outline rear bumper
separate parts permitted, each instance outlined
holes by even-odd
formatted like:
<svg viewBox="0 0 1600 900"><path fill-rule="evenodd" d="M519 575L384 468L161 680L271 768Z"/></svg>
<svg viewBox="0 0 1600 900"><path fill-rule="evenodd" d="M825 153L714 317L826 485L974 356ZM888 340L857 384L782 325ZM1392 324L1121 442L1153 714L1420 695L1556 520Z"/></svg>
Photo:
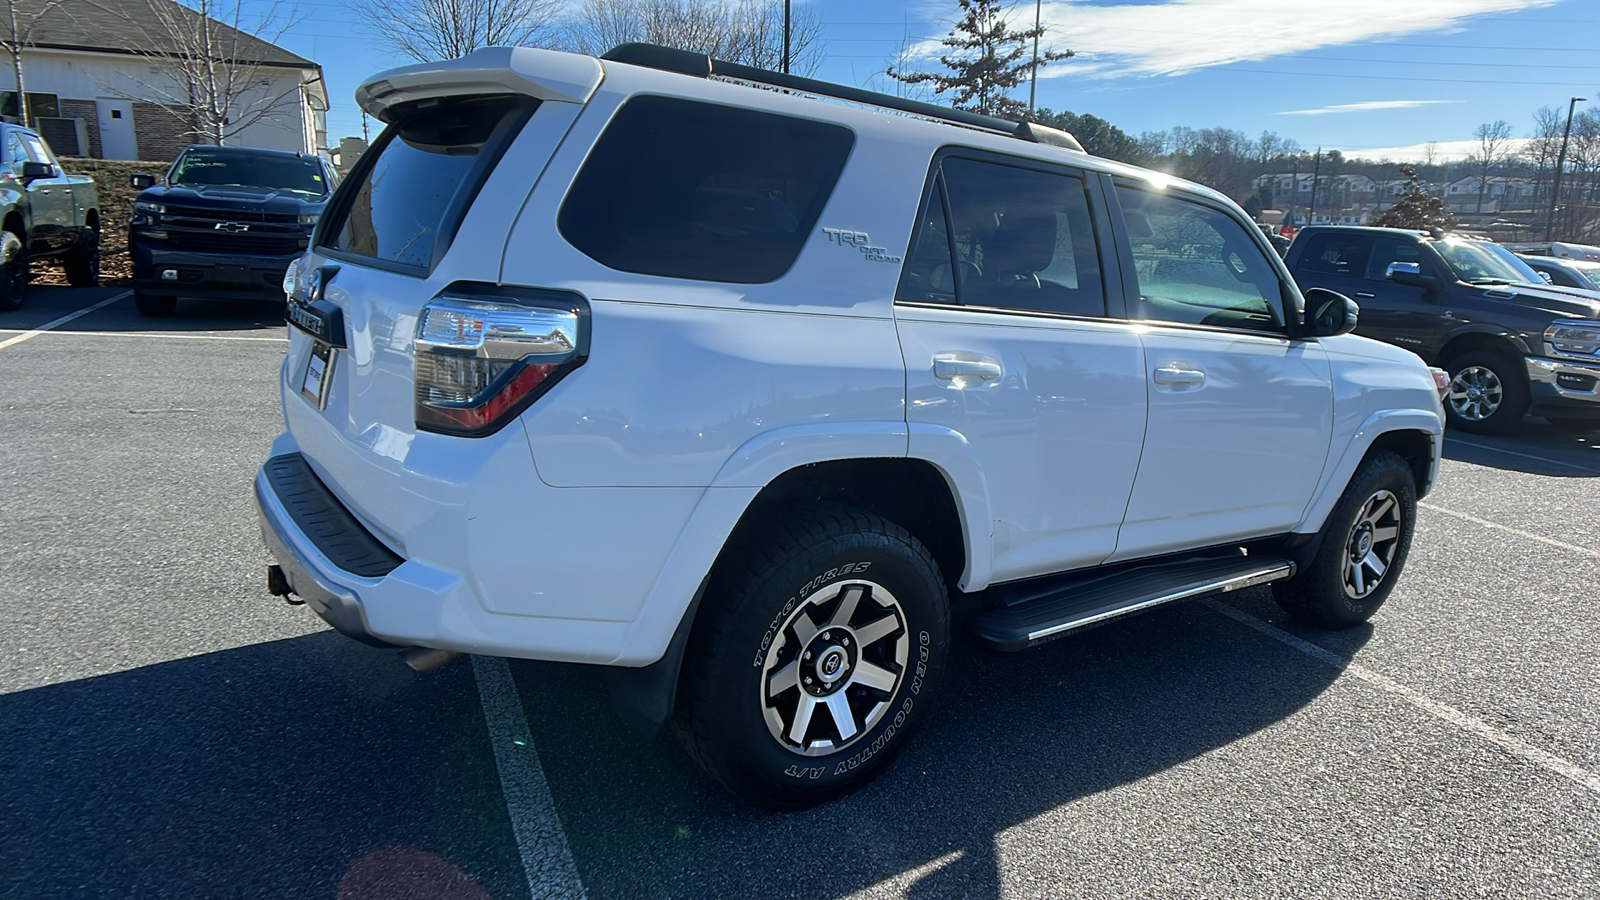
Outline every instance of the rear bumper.
<svg viewBox="0 0 1600 900"><path fill-rule="evenodd" d="M1526 363L1532 402L1531 412L1535 415L1585 419L1600 419L1600 364L1539 357L1526 357Z"/></svg>

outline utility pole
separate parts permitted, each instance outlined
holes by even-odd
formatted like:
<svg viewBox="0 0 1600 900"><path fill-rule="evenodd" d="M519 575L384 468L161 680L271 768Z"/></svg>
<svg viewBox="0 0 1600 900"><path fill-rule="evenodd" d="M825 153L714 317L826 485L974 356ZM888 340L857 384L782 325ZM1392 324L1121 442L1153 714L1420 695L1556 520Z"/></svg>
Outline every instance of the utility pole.
<svg viewBox="0 0 1600 900"><path fill-rule="evenodd" d="M1301 151L1296 151L1293 156L1293 163L1286 218L1291 228L1295 227L1294 212L1297 199L1299 164L1301 160Z"/></svg>
<svg viewBox="0 0 1600 900"><path fill-rule="evenodd" d="M1316 152L1312 185L1307 220L1307 225L1314 225L1314 215L1320 172L1321 151L1320 146Z"/></svg>
<svg viewBox="0 0 1600 900"><path fill-rule="evenodd" d="M782 71L785 75L790 73L791 55L791 0L784 0L783 46L782 59Z"/></svg>
<svg viewBox="0 0 1600 900"><path fill-rule="evenodd" d="M1030 89L1028 110L1029 118L1033 118L1035 106L1035 93L1039 60L1038 55L1039 35L1041 28L1041 12L1042 0L1036 0L1036 17L1033 41L1032 66L1030 77Z"/></svg>
<svg viewBox="0 0 1600 900"><path fill-rule="evenodd" d="M1587 98L1572 97L1569 102L1569 108L1555 172L1545 235L1546 242L1553 240L1553 234L1554 222L1564 164L1575 106L1577 102L1583 102Z"/></svg>

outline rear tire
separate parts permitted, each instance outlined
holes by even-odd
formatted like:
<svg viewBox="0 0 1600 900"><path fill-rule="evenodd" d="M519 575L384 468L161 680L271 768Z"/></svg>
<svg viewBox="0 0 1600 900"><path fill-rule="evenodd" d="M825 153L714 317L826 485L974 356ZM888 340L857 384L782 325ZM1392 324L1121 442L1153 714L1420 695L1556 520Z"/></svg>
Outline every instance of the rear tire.
<svg viewBox="0 0 1600 900"><path fill-rule="evenodd" d="M1530 394L1524 361L1507 353L1479 350L1468 352L1450 361L1448 368L1451 380L1444 404L1448 425L1469 432L1488 434L1506 433L1520 423L1530 404Z"/></svg>
<svg viewBox="0 0 1600 900"><path fill-rule="evenodd" d="M68 283L74 287L97 287L100 279L100 235L98 229L90 228L81 233L78 243L63 257L63 265Z"/></svg>
<svg viewBox="0 0 1600 900"><path fill-rule="evenodd" d="M746 802L777 809L803 809L844 795L866 784L904 747L910 727L925 717L949 651L949 609L944 577L926 548L903 528L875 515L843 504L821 504L796 510L782 525L728 550L701 609L688 646L680 692L678 731L689 753L720 783Z"/></svg>
<svg viewBox="0 0 1600 900"><path fill-rule="evenodd" d="M1414 475L1409 464L1395 453L1380 451L1362 462L1325 523L1316 557L1290 580L1273 583L1273 595L1280 606L1295 619L1317 627L1337 630L1353 627L1369 620L1389 596L1405 564L1413 534L1417 501Z"/></svg>
<svg viewBox="0 0 1600 900"><path fill-rule="evenodd" d="M176 311L177 297L168 295L155 295L136 290L134 295L135 305L138 311L143 317L162 318L172 317Z"/></svg>
<svg viewBox="0 0 1600 900"><path fill-rule="evenodd" d="M28 263L23 242L15 233L8 231L0 232L0 311L14 311L22 306L28 275Z"/></svg>

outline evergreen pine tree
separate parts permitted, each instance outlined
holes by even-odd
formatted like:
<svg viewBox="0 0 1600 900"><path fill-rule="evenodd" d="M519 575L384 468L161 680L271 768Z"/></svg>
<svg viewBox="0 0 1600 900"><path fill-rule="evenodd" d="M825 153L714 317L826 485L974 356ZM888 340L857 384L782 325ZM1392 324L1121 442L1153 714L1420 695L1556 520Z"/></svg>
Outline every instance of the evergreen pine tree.
<svg viewBox="0 0 1600 900"><path fill-rule="evenodd" d="M1019 118L1027 115L1027 105L1008 96L1010 90L1019 86L1038 66L1072 57L1071 50L1042 52L1036 62L1031 57L1031 41L1044 33L1043 27L1012 31L1005 19L1000 0L956 0L963 15L942 43L951 50L938 59L948 72L907 72L889 68L886 75L909 84L930 84L936 96L950 92L952 107L1000 117Z"/></svg>

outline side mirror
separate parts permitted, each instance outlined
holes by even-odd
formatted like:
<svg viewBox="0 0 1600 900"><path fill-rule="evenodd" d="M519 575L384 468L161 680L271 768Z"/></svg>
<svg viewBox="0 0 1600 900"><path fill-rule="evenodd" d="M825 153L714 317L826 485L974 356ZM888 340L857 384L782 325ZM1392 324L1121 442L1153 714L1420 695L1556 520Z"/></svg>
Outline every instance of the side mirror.
<svg viewBox="0 0 1600 900"><path fill-rule="evenodd" d="M1438 279L1432 276L1422 274L1420 264L1416 262L1408 262L1396 261L1389 264L1386 270L1386 278L1399 284L1422 288L1429 291L1437 290L1439 286Z"/></svg>
<svg viewBox="0 0 1600 900"><path fill-rule="evenodd" d="M1306 308L1302 337L1328 337L1350 333L1356 326L1360 309L1353 300L1339 293L1323 288L1311 288L1305 292Z"/></svg>
<svg viewBox="0 0 1600 900"><path fill-rule="evenodd" d="M55 177L54 167L48 163L29 160L22 163L21 172L21 177L24 182L45 178Z"/></svg>
<svg viewBox="0 0 1600 900"><path fill-rule="evenodd" d="M1538 274L1545 284L1554 284L1554 280L1551 274L1546 271L1538 271Z"/></svg>
<svg viewBox="0 0 1600 900"><path fill-rule="evenodd" d="M130 186L137 190L142 190L155 186L156 182L156 176L146 173L135 173L130 175Z"/></svg>

